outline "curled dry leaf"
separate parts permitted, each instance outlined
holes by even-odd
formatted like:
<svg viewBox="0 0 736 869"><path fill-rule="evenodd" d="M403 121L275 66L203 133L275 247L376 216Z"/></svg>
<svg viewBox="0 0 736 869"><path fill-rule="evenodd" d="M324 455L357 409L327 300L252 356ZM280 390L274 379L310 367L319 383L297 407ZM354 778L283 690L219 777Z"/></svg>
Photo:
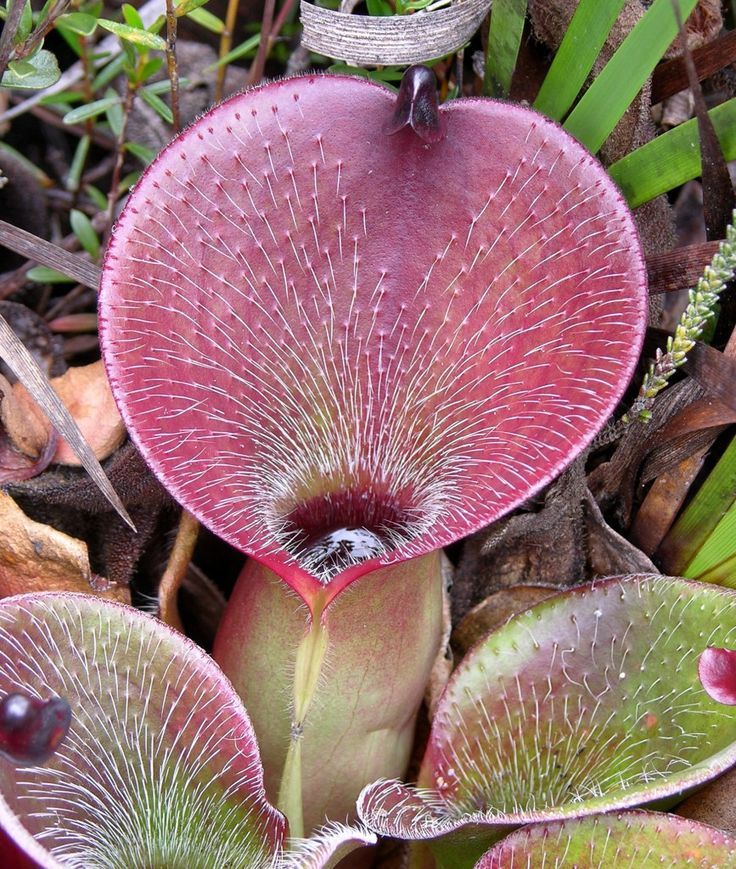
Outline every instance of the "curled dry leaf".
<svg viewBox="0 0 736 869"><path fill-rule="evenodd" d="M5 377L0 377L0 391L2 391L2 402L0 406L0 417L7 436L13 447L19 452L30 458L38 458L48 445L51 431L48 421L36 403L25 389L18 383L12 385Z"/></svg>
<svg viewBox="0 0 736 869"><path fill-rule="evenodd" d="M117 410L102 362L98 361L90 365L71 368L62 376L51 380L51 384L73 416L84 436L98 459L106 458L121 445L125 437L125 427ZM79 459L62 438L54 457L54 462L77 466L81 464Z"/></svg>
<svg viewBox="0 0 736 869"><path fill-rule="evenodd" d="M93 576L85 543L44 524L36 522L26 516L11 497L0 491L0 598L31 591L73 591L92 593ZM123 602L130 600L127 589L115 588L101 594L105 597Z"/></svg>
<svg viewBox="0 0 736 869"><path fill-rule="evenodd" d="M732 769L730 771L709 783L703 788L698 790L677 806L676 812L683 817L709 825L736 835L736 770Z"/></svg>
<svg viewBox="0 0 736 869"><path fill-rule="evenodd" d="M548 586L530 585L518 585L511 588L501 589L491 594L468 612L453 629L452 638L452 646L459 659L463 658L470 648L483 637L500 626L513 616L544 599L553 595L558 590Z"/></svg>
<svg viewBox="0 0 736 869"><path fill-rule="evenodd" d="M3 459L4 479L14 481L27 478L43 471L50 462L76 466L82 463L64 439L58 438L50 422L23 384L17 381L13 386L4 378L0 376L0 390L3 394L0 410L0 418L9 444ZM106 458L121 445L125 437L125 428L112 396L102 362L98 361L90 365L71 368L62 376L50 379L50 383L72 415L98 459ZM19 455L13 462L10 457Z"/></svg>
<svg viewBox="0 0 736 869"><path fill-rule="evenodd" d="M19 397L10 382L0 375L0 482L18 482L38 475L51 463L58 443L58 435L51 429L33 400L25 401L25 393Z"/></svg>
<svg viewBox="0 0 736 869"><path fill-rule="evenodd" d="M323 8L302 0L300 13L303 30L302 43L308 49L355 64L376 65L396 64L401 65L419 63L454 52L468 41L478 29L490 6L490 0L466 0L454 3L447 8L404 16L354 16L344 12Z"/></svg>

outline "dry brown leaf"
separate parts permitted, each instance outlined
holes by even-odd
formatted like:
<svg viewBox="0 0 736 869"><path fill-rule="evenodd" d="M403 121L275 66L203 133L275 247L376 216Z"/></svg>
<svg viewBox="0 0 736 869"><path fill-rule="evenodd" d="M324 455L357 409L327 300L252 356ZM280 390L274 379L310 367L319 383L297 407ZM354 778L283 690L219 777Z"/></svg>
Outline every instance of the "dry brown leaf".
<svg viewBox="0 0 736 869"><path fill-rule="evenodd" d="M125 427L115 404L103 364L100 360L89 365L70 368L62 376L50 379L50 383L70 412L97 458L101 460L112 454L122 443L125 437ZM64 440L60 439L53 461L65 465L80 466L80 460ZM18 405L29 409L37 407L24 386L18 382L13 389ZM48 431L51 424L41 415Z"/></svg>
<svg viewBox="0 0 736 869"><path fill-rule="evenodd" d="M719 778L709 783L703 788L688 798L676 808L676 813L690 819L709 824L719 829L736 834L736 771L730 770Z"/></svg>
<svg viewBox="0 0 736 869"><path fill-rule="evenodd" d="M48 442L50 435L50 424L36 403L24 388L17 389L0 375L0 390L2 394L2 402L0 406L0 419L4 428L14 447L25 455L35 459L39 456Z"/></svg>
<svg viewBox="0 0 736 869"><path fill-rule="evenodd" d="M557 593L558 589L546 586L530 585L518 585L514 587L496 591L468 612L454 629L452 635L452 647L458 659L462 659L471 647L488 634L502 625L511 617Z"/></svg>
<svg viewBox="0 0 736 869"><path fill-rule="evenodd" d="M431 670L429 681L425 690L425 701L430 721L433 719L437 704L447 684L453 669L453 655L450 646L450 639L452 628L450 590L453 584L454 568L448 558L443 554L441 564L443 583L442 633L439 649Z"/></svg>
<svg viewBox="0 0 736 869"><path fill-rule="evenodd" d="M51 527L34 521L24 514L12 498L0 490L0 598L27 592L66 591L94 593L91 583L95 580L90 567L86 544ZM130 602L129 591L123 588L115 588L99 593L104 597L126 603Z"/></svg>
<svg viewBox="0 0 736 869"><path fill-rule="evenodd" d="M707 446L681 460L677 465L655 479L640 507L630 530L631 541L647 555L652 557L671 528L690 487L700 471L709 449Z"/></svg>
<svg viewBox="0 0 736 869"><path fill-rule="evenodd" d="M371 16L352 15L345 11L326 9L302 0L300 14L303 31L302 45L313 51L357 65L405 65L422 62L452 53L464 45L479 28L490 6L490 0L464 0L431 12L424 11L404 16ZM346 8L354 5L347 1Z"/></svg>

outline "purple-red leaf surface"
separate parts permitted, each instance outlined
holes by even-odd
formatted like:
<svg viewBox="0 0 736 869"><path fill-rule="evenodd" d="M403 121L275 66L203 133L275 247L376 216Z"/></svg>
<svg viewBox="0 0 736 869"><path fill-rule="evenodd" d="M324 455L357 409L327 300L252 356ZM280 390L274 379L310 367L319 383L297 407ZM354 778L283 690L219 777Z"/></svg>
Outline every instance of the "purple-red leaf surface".
<svg viewBox="0 0 736 869"><path fill-rule="evenodd" d="M721 773L736 761L736 709L716 703L703 689L698 674L698 659L708 645L733 646L736 642L736 592L707 584L656 576L615 578L573 590L546 600L510 621L473 648L454 672L436 710L417 789L389 780L365 788L357 805L362 822L382 835L429 840L445 865L458 869L473 865L483 848L513 826L634 806L674 796Z"/></svg>
<svg viewBox="0 0 736 869"><path fill-rule="evenodd" d="M700 680L707 694L718 702L727 705L736 705L736 651L728 649L709 647L704 650L699 659L698 670Z"/></svg>
<svg viewBox="0 0 736 869"><path fill-rule="evenodd" d="M213 661L198 647L159 622L132 609L81 595L51 594L10 597L0 602L0 694L35 698L64 697L72 711L68 734L40 764L31 766L0 755L0 823L18 846L43 867L74 866L88 869L127 865L254 869L269 866L280 851L285 832L284 818L266 802L261 765L253 731L242 704Z"/></svg>
<svg viewBox="0 0 736 869"><path fill-rule="evenodd" d="M376 84L356 77L310 75L269 84L232 98L197 121L161 154L132 193L107 252L102 283L101 319L106 365L126 422L148 461L177 499L221 536L266 564L309 600L327 583L330 598L363 572L438 548L494 520L547 483L591 440L621 396L638 355L647 310L642 258L633 222L618 191L595 159L557 126L526 108L487 100L459 99L439 108L439 141L424 141L414 130L428 125L416 112L396 131L396 95Z"/></svg>
<svg viewBox="0 0 736 869"><path fill-rule="evenodd" d="M516 867L548 867L554 869L609 869L613 867L635 867L639 869L685 869L689 867L732 869L736 866L736 839L721 830L673 815L636 811L607 814L555 822L535 824L516 831L499 843L478 862L475 869L512 869Z"/></svg>

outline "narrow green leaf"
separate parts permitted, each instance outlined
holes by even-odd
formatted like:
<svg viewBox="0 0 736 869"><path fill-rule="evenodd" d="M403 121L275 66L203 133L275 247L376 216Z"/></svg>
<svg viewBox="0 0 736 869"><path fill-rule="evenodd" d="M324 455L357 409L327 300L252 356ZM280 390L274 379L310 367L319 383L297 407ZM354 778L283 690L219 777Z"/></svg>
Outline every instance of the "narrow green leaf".
<svg viewBox="0 0 736 869"><path fill-rule="evenodd" d="M105 110L105 115L113 134L117 137L121 135L124 127L124 115L122 105L119 98ZM104 96L112 100L117 96L116 92L111 88L108 88Z"/></svg>
<svg viewBox="0 0 736 869"><path fill-rule="evenodd" d="M653 4L632 30L571 113L564 125L566 130L594 153L598 151L635 98L654 68L677 35L678 28L671 0L654 0ZM673 0L678 3L683 20L688 16L698 0Z"/></svg>
<svg viewBox="0 0 736 869"><path fill-rule="evenodd" d="M118 55L101 69L97 76L93 79L92 86L93 91L96 92L107 86L115 78L122 73L125 62L124 55Z"/></svg>
<svg viewBox="0 0 736 869"><path fill-rule="evenodd" d="M196 8L187 13L188 18L206 29L216 34L221 34L224 30L224 24L222 20L210 12L202 8Z"/></svg>
<svg viewBox="0 0 736 869"><path fill-rule="evenodd" d="M150 164L156 155L154 150L135 142L128 142L124 144L125 150L132 154L140 160L146 165Z"/></svg>
<svg viewBox="0 0 736 869"><path fill-rule="evenodd" d="M82 212L76 209L70 209L70 221L71 227L75 235L86 252L95 260L99 259L100 249L100 241L88 216Z"/></svg>
<svg viewBox="0 0 736 869"><path fill-rule="evenodd" d="M173 115L169 106L157 95L146 89L141 89L140 94L141 98L164 120L169 124L173 124Z"/></svg>
<svg viewBox="0 0 736 869"><path fill-rule="evenodd" d="M179 0L175 4L175 14L177 17L181 17L206 4L209 0Z"/></svg>
<svg viewBox="0 0 736 869"><path fill-rule="evenodd" d="M52 8L58 0L47 0L45 2L36 16L36 25L45 22Z"/></svg>
<svg viewBox="0 0 736 869"><path fill-rule="evenodd" d="M84 135L79 139L65 182L66 189L70 191L75 191L79 189L81 176L88 156L91 140L88 135Z"/></svg>
<svg viewBox="0 0 736 869"><path fill-rule="evenodd" d="M94 16L88 14L77 12L73 12L62 15L57 21L57 24L65 27L75 33L84 36L90 36L96 28L97 20Z"/></svg>
<svg viewBox="0 0 736 869"><path fill-rule="evenodd" d="M42 49L24 62L32 66L32 72L19 75L10 68L6 70L0 83L3 87L15 89L43 89L56 83L61 75L56 56L49 51Z"/></svg>
<svg viewBox="0 0 736 869"><path fill-rule="evenodd" d="M21 164L29 174L33 176L41 187L48 188L56 187L56 183L40 168L24 154L4 141L0 139L0 153L8 154L14 160Z"/></svg>
<svg viewBox="0 0 736 869"><path fill-rule="evenodd" d="M33 27L33 15L30 0L25 0L19 26L14 36L13 42L17 45L25 41L30 34ZM18 2L23 2L23 0L18 0Z"/></svg>
<svg viewBox="0 0 736 869"><path fill-rule="evenodd" d="M126 41L146 48L163 51L166 49L166 44L164 39L156 34L127 25L103 19L100 19L98 23L103 28L115 34L120 38Z"/></svg>
<svg viewBox="0 0 736 869"><path fill-rule="evenodd" d="M157 81L145 86L144 91L158 95L169 93L171 87L169 79L163 79L165 80ZM180 86L184 86L188 83L188 79L184 78L179 79Z"/></svg>
<svg viewBox="0 0 736 869"><path fill-rule="evenodd" d="M373 16L383 16L392 15L394 11L390 4L385 1L387 0L366 0L366 4L369 14Z"/></svg>
<svg viewBox="0 0 736 869"><path fill-rule="evenodd" d="M118 190L119 195L122 195L132 188L140 179L141 175L141 171L134 171L124 176L120 183Z"/></svg>
<svg viewBox="0 0 736 869"><path fill-rule="evenodd" d="M732 505L717 525L712 533L685 570L684 575L706 582L711 582L733 588L736 587L736 574L733 569L736 564L736 505Z"/></svg>
<svg viewBox="0 0 736 869"><path fill-rule="evenodd" d="M78 102L84 99L84 94L80 91L70 91L52 94L46 97L42 97L39 101L40 105L65 107L72 103Z"/></svg>
<svg viewBox="0 0 736 869"><path fill-rule="evenodd" d="M101 210L105 210L108 204L106 195L96 187L92 185L85 185L84 190L87 195L94 204Z"/></svg>
<svg viewBox="0 0 736 869"><path fill-rule="evenodd" d="M138 11L131 5L126 3L122 5L122 13L126 23L133 28L144 30L145 26L143 21Z"/></svg>
<svg viewBox="0 0 736 869"><path fill-rule="evenodd" d="M205 73L210 72L218 68L226 65L249 54L254 54L258 47L260 40L260 34L255 34L225 55L216 62L203 69ZM350 68L356 73L360 72L360 68Z"/></svg>
<svg viewBox="0 0 736 869"><path fill-rule="evenodd" d="M634 208L700 175L701 161L697 120L692 119L659 136L610 166L608 172L619 186L630 205ZM726 160L736 159L736 98L732 98L709 112Z"/></svg>
<svg viewBox="0 0 736 869"><path fill-rule="evenodd" d="M40 283L58 284L65 283L74 283L74 279L54 269L44 266L34 266L26 273L27 279Z"/></svg>
<svg viewBox="0 0 736 869"><path fill-rule="evenodd" d="M707 541L720 521L736 501L736 438L734 438L725 450L718 462L679 517L659 549L666 571L680 575L694 576L692 573L685 573ZM732 547L736 552L736 537Z"/></svg>
<svg viewBox="0 0 736 869"><path fill-rule="evenodd" d="M484 95L502 98L508 97L521 40L527 8L527 0L494 0L491 13L484 81Z"/></svg>
<svg viewBox="0 0 736 869"><path fill-rule="evenodd" d="M575 12L534 103L534 108L559 122L568 111L590 73L604 43L626 0L581 0Z"/></svg>
<svg viewBox="0 0 736 869"><path fill-rule="evenodd" d="M120 103L120 98L117 94L115 97L107 97L79 107L68 112L63 118L64 124L76 124L89 118L93 118L105 111L113 105Z"/></svg>
<svg viewBox="0 0 736 869"><path fill-rule="evenodd" d="M57 24L56 31L71 49L77 57L81 58L82 52L82 48L81 39L79 35L61 24Z"/></svg>
<svg viewBox="0 0 736 869"><path fill-rule="evenodd" d="M163 67L164 59L161 57L155 57L150 59L145 63L143 65L140 72L140 81L146 81ZM170 88L170 84L167 78L162 82L156 83L166 85L166 88Z"/></svg>
<svg viewBox="0 0 736 869"><path fill-rule="evenodd" d="M139 81L139 77L135 74L138 58L142 50L127 40L121 38L121 44L122 52L125 58L125 62L123 67L123 71L129 79L135 78Z"/></svg>

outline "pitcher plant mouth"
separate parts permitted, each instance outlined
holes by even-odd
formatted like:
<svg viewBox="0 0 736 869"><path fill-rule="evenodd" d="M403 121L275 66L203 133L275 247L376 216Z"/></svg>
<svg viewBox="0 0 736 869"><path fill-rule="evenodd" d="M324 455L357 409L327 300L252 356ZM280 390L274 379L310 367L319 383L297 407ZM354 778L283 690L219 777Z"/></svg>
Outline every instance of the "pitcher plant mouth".
<svg viewBox="0 0 736 869"><path fill-rule="evenodd" d="M526 108L488 100L458 99L440 108L435 133L424 139L396 115L396 95L381 86L357 77L311 75L272 83L232 98L205 115L167 147L142 177L121 215L104 261L100 308L101 341L111 383L132 437L171 493L213 531L272 569L304 597L334 594L371 568L418 556L466 536L521 503L553 478L588 444L621 397L638 357L646 320L646 273L633 220L620 194L597 161L555 124Z"/></svg>
<svg viewBox="0 0 736 869"><path fill-rule="evenodd" d="M379 492L369 485L362 490L357 488L343 489L307 499L285 513L275 537L281 547L295 558L303 567L324 584L328 583L344 570L365 561L379 558L409 543L428 522L422 521L421 512L412 509L410 501L402 504L385 492Z"/></svg>

